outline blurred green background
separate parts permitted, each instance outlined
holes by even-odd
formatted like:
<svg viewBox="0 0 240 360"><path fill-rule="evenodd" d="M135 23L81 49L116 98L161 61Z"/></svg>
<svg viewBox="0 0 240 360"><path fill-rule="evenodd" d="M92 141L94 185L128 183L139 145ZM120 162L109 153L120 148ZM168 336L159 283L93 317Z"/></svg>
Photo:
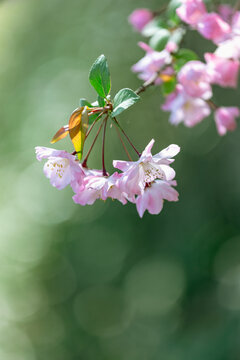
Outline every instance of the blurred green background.
<svg viewBox="0 0 240 360"><path fill-rule="evenodd" d="M239 164L240 142L240 128L221 139L217 134L212 116L193 129L171 126L168 122L168 114L159 111L163 99L160 88L152 88L142 95L142 101L118 118L139 149L143 149L153 136L156 140L154 154L171 143L179 144L182 150L175 162L180 199L179 203L165 203L162 213L157 216L146 215L140 219L133 204L123 206L115 201L97 202L92 206L81 207L73 203L71 188L60 192L51 186L43 174L42 165L35 160L34 149L35 145L50 146L49 141L58 128L67 123L70 114L78 105L80 96L94 102L95 94L88 82L88 71L95 59L102 53L108 57L114 93L123 87L137 88L141 83L129 69L144 53L136 46L142 36L133 32L127 22L128 15L137 7L159 8L164 3L156 0L134 0L130 1L90 0L6 0L0 2L0 80L1 156L0 197L0 360L158 360L240 360L240 234L239 230L240 170ZM114 129L108 128L106 158L110 170L112 160L125 158ZM239 92L215 87L215 102L224 105L239 105ZM185 47L190 46L202 57L202 49L211 50L215 48L192 32L185 40ZM89 160L92 167L100 167L99 144ZM70 141L66 139L57 144L57 148L73 151Z"/></svg>

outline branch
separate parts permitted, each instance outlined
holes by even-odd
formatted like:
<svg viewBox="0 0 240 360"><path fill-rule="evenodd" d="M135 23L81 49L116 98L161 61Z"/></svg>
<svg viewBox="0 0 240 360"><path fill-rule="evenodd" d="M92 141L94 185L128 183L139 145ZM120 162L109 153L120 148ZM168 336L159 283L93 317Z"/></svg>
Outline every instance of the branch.
<svg viewBox="0 0 240 360"><path fill-rule="evenodd" d="M152 86L156 83L155 82L159 76L159 72L156 73L148 80L141 85L141 86L134 92L138 95L143 92L148 88L151 86Z"/></svg>

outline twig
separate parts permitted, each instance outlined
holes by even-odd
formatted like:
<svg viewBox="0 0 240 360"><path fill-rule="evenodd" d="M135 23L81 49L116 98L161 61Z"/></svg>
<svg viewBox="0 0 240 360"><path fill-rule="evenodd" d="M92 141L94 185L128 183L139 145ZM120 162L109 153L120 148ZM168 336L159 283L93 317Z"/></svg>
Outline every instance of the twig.
<svg viewBox="0 0 240 360"><path fill-rule="evenodd" d="M117 125L119 127L123 134L125 136L129 143L140 158L141 155L137 150L127 135L123 129L120 125L115 117L113 118Z"/></svg>
<svg viewBox="0 0 240 360"><path fill-rule="evenodd" d="M107 115L106 118L104 120L104 125L103 136L102 151L102 168L103 176L107 176L107 174L105 166L105 159L104 154L105 146L105 142L106 128L108 117Z"/></svg>
<svg viewBox="0 0 240 360"><path fill-rule="evenodd" d="M148 80L141 85L141 86L134 92L138 95L143 92L149 87L155 84L155 82L159 76L159 73L158 72L156 73Z"/></svg>
<svg viewBox="0 0 240 360"><path fill-rule="evenodd" d="M99 119L103 114L103 112L101 112L94 121L90 127L86 135L85 139L85 141L92 130L97 121L98 119L99 121Z"/></svg>
<svg viewBox="0 0 240 360"><path fill-rule="evenodd" d="M218 109L218 106L211 100L206 100L206 103L210 106L213 111L214 109L214 111Z"/></svg>
<svg viewBox="0 0 240 360"><path fill-rule="evenodd" d="M130 161L132 161L132 159L123 141L120 133L118 128L116 124L114 123L115 128L117 132L119 138L122 145L129 160Z"/></svg>
<svg viewBox="0 0 240 360"><path fill-rule="evenodd" d="M154 17L160 16L162 14L166 11L168 6L166 5L164 6L158 10L152 12Z"/></svg>
<svg viewBox="0 0 240 360"><path fill-rule="evenodd" d="M238 11L240 8L240 1L238 0L235 5L234 8L234 12Z"/></svg>
<svg viewBox="0 0 240 360"><path fill-rule="evenodd" d="M91 146L82 164L83 167L87 167L87 161L90 154L97 139L103 125L103 122L102 122L95 137Z"/></svg>

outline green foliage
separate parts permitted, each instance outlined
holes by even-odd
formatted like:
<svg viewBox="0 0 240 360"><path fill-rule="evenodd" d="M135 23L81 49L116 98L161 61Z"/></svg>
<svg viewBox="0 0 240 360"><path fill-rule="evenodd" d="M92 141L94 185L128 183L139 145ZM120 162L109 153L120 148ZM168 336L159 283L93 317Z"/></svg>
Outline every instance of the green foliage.
<svg viewBox="0 0 240 360"><path fill-rule="evenodd" d="M111 115L114 117L118 115L137 102L140 98L133 90L126 88L125 89L121 89L115 96L113 101L114 109Z"/></svg>
<svg viewBox="0 0 240 360"><path fill-rule="evenodd" d="M150 40L149 44L154 50L158 51L162 51L165 47L169 39L171 34L170 33L167 29L162 28L155 33Z"/></svg>
<svg viewBox="0 0 240 360"><path fill-rule="evenodd" d="M84 106L93 107L93 105L85 99L83 98L81 98L79 102L79 106L82 107Z"/></svg>
<svg viewBox="0 0 240 360"><path fill-rule="evenodd" d="M98 96L98 103L100 107L104 107L105 106L105 102L104 98L103 98L100 96Z"/></svg>
<svg viewBox="0 0 240 360"><path fill-rule="evenodd" d="M95 61L90 70L89 76L89 80L91 84L97 92L99 96L103 97L101 98L106 98L110 91L111 86L111 82L109 70L106 58L104 55L100 55L96 61Z"/></svg>
<svg viewBox="0 0 240 360"><path fill-rule="evenodd" d="M162 91L165 96L168 95L174 91L176 87L177 82L176 77L173 77L168 81L163 82L162 87Z"/></svg>
<svg viewBox="0 0 240 360"><path fill-rule="evenodd" d="M165 28L167 29L167 24L161 19L160 19L157 18L153 20L146 25L143 30L142 33L144 36L149 37L153 36L158 30Z"/></svg>
<svg viewBox="0 0 240 360"><path fill-rule="evenodd" d="M169 3L167 10L167 16L174 25L178 25L181 21L177 14L176 13L176 9L181 5L181 1L179 0L171 0Z"/></svg>
<svg viewBox="0 0 240 360"><path fill-rule="evenodd" d="M198 55L193 51L188 49L180 49L175 55L175 60L174 67L177 72L188 62L190 61L197 60L199 59Z"/></svg>
<svg viewBox="0 0 240 360"><path fill-rule="evenodd" d="M171 41L179 45L180 45L181 42L186 32L187 31L181 28L177 28L176 30L171 33L170 41Z"/></svg>

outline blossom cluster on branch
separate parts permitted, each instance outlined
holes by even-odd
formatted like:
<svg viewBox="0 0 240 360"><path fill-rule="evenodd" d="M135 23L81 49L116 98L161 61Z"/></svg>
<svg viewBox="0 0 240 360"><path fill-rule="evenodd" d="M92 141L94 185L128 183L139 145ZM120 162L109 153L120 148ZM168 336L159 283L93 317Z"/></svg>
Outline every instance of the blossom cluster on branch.
<svg viewBox="0 0 240 360"><path fill-rule="evenodd" d="M130 15L129 20L133 27L144 36L149 38L149 43L139 42L140 46L147 54L131 68L144 82L136 91L126 88L119 90L115 96L111 97L111 79L107 61L104 55L99 56L90 69L89 80L97 94L97 100L92 103L82 98L79 106L71 115L68 123L60 128L50 142L55 143L69 135L75 150L71 153L44 147L36 147L36 156L39 161L46 159L44 173L54 187L60 190L70 185L74 193L73 199L75 203L82 205L91 205L98 199L105 200L111 198L119 201L124 205L128 202L135 204L141 218L146 210L152 214L158 214L162 209L164 200L178 201L178 193L175 189L175 172L171 166L180 149L178 145L172 144L155 155L151 153L154 142L153 138L142 152L138 151L117 119L120 114L139 101L141 93L151 86L161 86L166 100L161 109L171 112L170 121L174 125L182 122L189 128L202 121L213 111L218 133L223 136L227 131L236 129L236 119L239 115L238 107L217 106L213 100L213 84L226 88L236 88L238 80L240 49L240 12L227 5L220 5L215 12L208 12L203 0L171 0L167 7L154 12L147 9L137 9ZM128 160L112 160L114 171L111 175L105 166L105 140L109 126L115 128ZM214 53L205 52L204 56L205 62L200 61L196 53L190 49L182 48L185 32L195 30L216 45ZM89 165L89 157L101 132L102 134L101 169L92 169ZM89 136L97 129L96 133L87 151L85 151ZM138 156L135 162L131 157L128 147Z"/></svg>
<svg viewBox="0 0 240 360"><path fill-rule="evenodd" d="M212 85L218 85L224 88L236 88L238 83L240 48L240 12L227 5L220 5L215 12L208 12L204 2L200 0L173 0L165 11L165 16L158 16L158 12L153 12L147 9L137 9L130 15L129 20L136 30L141 32L144 36L149 37L149 45L141 42L138 44L147 53L141 60L132 67L133 71L139 73L139 78L149 82L155 76L154 85L162 85L166 100L161 109L170 112L170 122L176 125L182 122L189 127L193 127L213 112L217 130L220 135L225 135L227 131L236 130L236 119L240 114L238 106L217 106L212 100L213 94ZM205 62L200 61L197 55L192 50L181 48L185 33L194 30L206 39L212 41L216 46L214 53L205 52L204 56Z"/></svg>
<svg viewBox="0 0 240 360"><path fill-rule="evenodd" d="M109 198L118 200L124 205L128 202L134 203L140 216L144 214L145 210L152 214L157 214L162 210L163 200L178 201L178 192L174 189L176 185L175 172L170 165L174 161L173 157L180 151L179 146L173 144L152 157L151 151L155 140L151 140L142 153L138 151L118 121L116 117L140 99L136 92L128 88L122 89L111 99L110 93L111 85L111 80L107 62L105 56L101 55L95 62L90 70L89 79L98 95L97 101L91 104L86 99L80 99L80 106L71 115L68 124L60 128L54 136L51 142L54 143L69 135L74 147L75 151L71 154L63 150L59 150L43 147L36 147L36 156L39 161L47 159L44 168L44 173L54 187L60 190L70 185L75 194L73 198L74 202L81 205L91 205L98 199L105 200ZM118 170L110 174L105 167L105 141L108 124L115 127L121 143L128 157L128 161L113 160L113 167ZM88 161L92 150L101 131L103 132L101 157L102 163L102 169L92 169L88 167ZM84 158L83 153L86 141L89 135L98 124L98 130ZM137 161L133 161L129 153L122 137L134 151L138 157Z"/></svg>

